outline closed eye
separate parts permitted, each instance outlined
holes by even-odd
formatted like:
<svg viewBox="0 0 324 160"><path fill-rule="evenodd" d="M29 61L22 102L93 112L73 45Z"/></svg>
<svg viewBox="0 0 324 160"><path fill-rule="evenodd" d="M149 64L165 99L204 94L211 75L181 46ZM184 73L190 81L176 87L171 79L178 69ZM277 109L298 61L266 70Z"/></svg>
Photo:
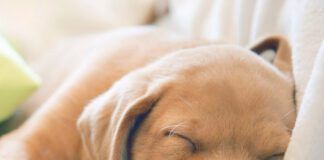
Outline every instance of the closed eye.
<svg viewBox="0 0 324 160"><path fill-rule="evenodd" d="M165 136L172 137L174 136L182 139L186 141L192 146L191 149L192 147L192 152L196 152L198 149L198 147L194 141L188 137L182 134L174 132L175 131L167 131L166 133L165 131Z"/></svg>
<svg viewBox="0 0 324 160"><path fill-rule="evenodd" d="M284 156L284 153L277 153L279 154L275 154L271 156L266 158L265 160L282 160Z"/></svg>

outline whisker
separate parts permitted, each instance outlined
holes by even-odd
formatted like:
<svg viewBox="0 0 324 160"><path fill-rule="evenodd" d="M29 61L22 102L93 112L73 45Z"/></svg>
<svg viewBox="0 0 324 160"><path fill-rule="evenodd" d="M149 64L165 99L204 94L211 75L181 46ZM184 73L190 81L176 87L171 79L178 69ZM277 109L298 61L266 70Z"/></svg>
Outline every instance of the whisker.
<svg viewBox="0 0 324 160"><path fill-rule="evenodd" d="M175 134L175 130L180 127L181 127L185 126L183 124L185 123L182 122L178 124L177 124L164 127L161 129L159 130L161 131L166 130L170 130L168 132L168 136L173 136Z"/></svg>
<svg viewBox="0 0 324 160"><path fill-rule="evenodd" d="M193 106L190 102L181 96L178 96L179 100L180 100L184 103L189 107L192 108Z"/></svg>
<svg viewBox="0 0 324 160"><path fill-rule="evenodd" d="M296 110L294 109L292 109L286 113L281 119L282 120L286 119L290 114L296 112Z"/></svg>

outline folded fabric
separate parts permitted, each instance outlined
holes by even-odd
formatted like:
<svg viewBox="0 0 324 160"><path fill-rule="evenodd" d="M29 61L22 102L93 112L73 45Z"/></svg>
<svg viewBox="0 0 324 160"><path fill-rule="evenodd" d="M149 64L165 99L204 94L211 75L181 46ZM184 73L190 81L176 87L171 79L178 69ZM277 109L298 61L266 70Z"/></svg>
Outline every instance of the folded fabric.
<svg viewBox="0 0 324 160"><path fill-rule="evenodd" d="M12 115L16 109L19 104L23 101L39 86L40 82L40 78L34 73L31 70L23 60L4 38L0 34L0 122L6 119Z"/></svg>
<svg viewBox="0 0 324 160"><path fill-rule="evenodd" d="M324 93L324 84L323 86L324 78L324 71L323 73L324 65L324 39L320 50L316 57L316 59L311 76L310 80L306 89L305 96L302 103L294 132L290 146L286 154L286 160L307 160L305 159L314 160L318 160L323 159L324 155L323 149L324 139L324 126L323 128L324 116L323 118L324 112L323 108L324 106L324 101L323 97Z"/></svg>

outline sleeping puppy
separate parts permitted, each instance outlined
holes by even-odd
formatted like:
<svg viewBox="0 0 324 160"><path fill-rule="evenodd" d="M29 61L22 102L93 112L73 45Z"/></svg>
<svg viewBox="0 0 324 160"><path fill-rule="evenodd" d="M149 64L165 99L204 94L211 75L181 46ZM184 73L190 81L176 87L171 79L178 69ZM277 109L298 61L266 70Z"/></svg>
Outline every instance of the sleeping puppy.
<svg viewBox="0 0 324 160"><path fill-rule="evenodd" d="M295 112L293 100L293 86L291 71L290 51L286 41L279 37L271 37L262 41L254 47L252 51L231 45L213 45L203 41L188 41L165 32L147 28L128 31L114 37L113 42L107 45L108 49L99 54L93 56L44 104L40 110L19 129L4 137L0 143L0 155L7 159L96 159L120 160L125 159L144 160L149 159L159 160L166 159L170 160L233 159L251 160L258 159L281 159L287 146L295 118ZM268 49L273 50L277 53L272 65L256 55ZM82 114L83 106L95 98L85 109Z"/></svg>
<svg viewBox="0 0 324 160"><path fill-rule="evenodd" d="M133 72L124 77L114 85L111 89L94 100L85 110L79 119L78 124L89 159L116 160L120 159L149 160L205 160L209 159L230 160L271 160L282 159L290 138L290 131L294 125L295 113L293 99L293 85L291 77L291 65L289 48L284 40L278 37L273 37L263 41L251 50L258 53L268 49L276 50L277 54L272 65L262 60L250 51L231 45L212 45L183 50L173 53L146 67Z"/></svg>

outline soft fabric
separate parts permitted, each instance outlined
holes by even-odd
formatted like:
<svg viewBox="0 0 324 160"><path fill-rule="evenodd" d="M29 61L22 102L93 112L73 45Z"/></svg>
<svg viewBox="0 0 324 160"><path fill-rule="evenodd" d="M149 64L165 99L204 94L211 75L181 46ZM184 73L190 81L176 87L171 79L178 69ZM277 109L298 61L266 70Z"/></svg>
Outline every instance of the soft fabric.
<svg viewBox="0 0 324 160"><path fill-rule="evenodd" d="M323 50L324 44L322 43L324 35L324 1L320 0L289 0L285 1L279 0L249 0L245 1L223 0L169 0L169 7L170 13L159 22L159 25L176 30L190 36L197 37L204 37L210 39L218 39L232 43L243 45L247 45L254 40L269 34L281 34L287 36L291 43L293 53L294 75L297 93L296 97L299 113L298 120L292 138L291 144L286 155L286 160L299 160L310 159L314 160L321 159L324 155L323 149L324 145L323 137L324 133L324 128L322 116L324 112L323 99L324 95L323 90L324 85L323 80L324 75L323 60Z"/></svg>
<svg viewBox="0 0 324 160"><path fill-rule="evenodd" d="M303 109L299 111L299 115L295 129L294 134L292 138L291 146L288 150L286 159L290 160L301 159L311 159L318 160L323 158L323 151L324 137L323 138L324 129L323 125L324 119L324 101L323 97L324 93L324 76L323 72L324 66L324 43L322 43L321 48L317 56L309 83L306 89L306 93L302 105Z"/></svg>
<svg viewBox="0 0 324 160"><path fill-rule="evenodd" d="M18 105L39 86L40 80L28 67L23 60L12 48L4 38L0 36L0 122L6 119L11 115L12 115Z"/></svg>

